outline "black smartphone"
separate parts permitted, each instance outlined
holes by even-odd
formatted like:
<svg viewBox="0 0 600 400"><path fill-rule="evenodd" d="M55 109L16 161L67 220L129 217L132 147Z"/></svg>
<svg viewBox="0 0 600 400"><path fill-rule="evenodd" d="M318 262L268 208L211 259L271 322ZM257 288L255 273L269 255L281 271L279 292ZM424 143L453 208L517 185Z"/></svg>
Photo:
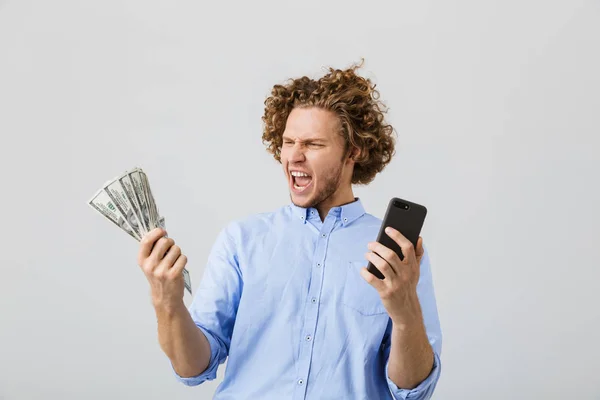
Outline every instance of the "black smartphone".
<svg viewBox="0 0 600 400"><path fill-rule="evenodd" d="M388 225L397 230L405 236L413 245L416 249L418 239L427 214L427 209L425 206L395 197L390 200L376 241L389 248L397 254L402 261L404 258L400 246L391 238L385 233L385 229ZM383 275L370 261L366 269L380 279L384 279Z"/></svg>

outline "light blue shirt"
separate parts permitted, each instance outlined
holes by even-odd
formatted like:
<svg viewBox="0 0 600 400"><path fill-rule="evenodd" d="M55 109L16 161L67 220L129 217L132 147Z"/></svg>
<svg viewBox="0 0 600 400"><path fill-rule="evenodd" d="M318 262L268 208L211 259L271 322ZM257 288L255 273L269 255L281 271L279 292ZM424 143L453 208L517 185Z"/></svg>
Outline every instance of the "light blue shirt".
<svg viewBox="0 0 600 400"><path fill-rule="evenodd" d="M428 337L434 352L434 366L428 377L412 390L396 387L387 374L392 324L376 290L359 275L360 268L366 265L367 242L376 240L382 221L366 212L358 197L353 203L331 209L323 222L314 208L301 208L291 203L273 212L258 214L229 223L219 234L211 250L204 273L189 310L194 321L207 338L211 349L210 365L201 375L183 378L173 371L182 383L192 386L216 378L217 367L227 359L224 379L217 388L214 399L220 400L259 399L263 400L338 399L430 399L440 375L440 358L442 338L427 248L421 262L420 280L417 287Z"/></svg>

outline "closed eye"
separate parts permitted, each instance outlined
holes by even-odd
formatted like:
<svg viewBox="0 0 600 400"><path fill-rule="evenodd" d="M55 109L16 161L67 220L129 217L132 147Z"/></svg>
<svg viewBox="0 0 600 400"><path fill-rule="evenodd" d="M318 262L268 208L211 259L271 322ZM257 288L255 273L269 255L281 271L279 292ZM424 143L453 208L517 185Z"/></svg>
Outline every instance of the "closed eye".
<svg viewBox="0 0 600 400"><path fill-rule="evenodd" d="M325 144L321 143L308 142L308 141L303 144L307 147L316 148L326 147L325 146ZM294 145L294 140L288 139L283 139L283 144L288 145Z"/></svg>

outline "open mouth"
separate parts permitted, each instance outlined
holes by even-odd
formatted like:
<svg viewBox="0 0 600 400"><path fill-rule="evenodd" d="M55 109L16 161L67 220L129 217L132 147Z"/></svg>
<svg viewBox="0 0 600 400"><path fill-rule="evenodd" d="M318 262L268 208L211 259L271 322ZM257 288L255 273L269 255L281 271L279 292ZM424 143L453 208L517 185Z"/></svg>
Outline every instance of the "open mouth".
<svg viewBox="0 0 600 400"><path fill-rule="evenodd" d="M311 176L304 172L296 171L292 171L290 172L292 184L294 190L299 193L304 191L312 182L312 176Z"/></svg>

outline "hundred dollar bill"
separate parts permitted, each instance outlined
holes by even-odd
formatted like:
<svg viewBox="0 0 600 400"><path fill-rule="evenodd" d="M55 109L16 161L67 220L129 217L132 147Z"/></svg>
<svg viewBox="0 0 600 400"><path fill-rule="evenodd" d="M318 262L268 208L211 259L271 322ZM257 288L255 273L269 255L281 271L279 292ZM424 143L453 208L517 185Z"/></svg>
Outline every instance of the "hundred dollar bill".
<svg viewBox="0 0 600 400"><path fill-rule="evenodd" d="M130 203L125 190L122 185L120 180L118 178L108 182L104 188L119 210L121 214L125 216L127 221L139 238L144 237L144 230L140 221L139 220L132 203Z"/></svg>
<svg viewBox="0 0 600 400"><path fill-rule="evenodd" d="M139 169L140 174L143 188L147 199L149 209L149 213L151 224L151 229L158 227L158 213L153 195L150 186L147 176L143 170Z"/></svg>
<svg viewBox="0 0 600 400"><path fill-rule="evenodd" d="M142 172L144 179L146 183L146 188L150 202L151 206L151 211L153 212L155 221L156 223L156 227L160 226L160 215L157 203L152 191L148 177L144 172Z"/></svg>
<svg viewBox="0 0 600 400"><path fill-rule="evenodd" d="M190 294L192 294L191 282L189 273L184 267L183 271L184 281L184 285Z"/></svg>
<svg viewBox="0 0 600 400"><path fill-rule="evenodd" d="M140 168L136 168L128 172L128 175L133 185L134 190L137 198L140 205L140 211L142 215L143 222L147 231L150 232L153 228L151 223L149 206L147 197L145 193L144 186L140 172Z"/></svg>
<svg viewBox="0 0 600 400"><path fill-rule="evenodd" d="M139 241L141 239L136 234L123 215L116 206L106 191L102 188L96 192L92 198L88 201L88 205L104 216L118 226L135 239Z"/></svg>
<svg viewBox="0 0 600 400"><path fill-rule="evenodd" d="M133 210L137 218L139 225L139 229L142 236L149 232L145 223L143 215L142 215L140 203L138 199L132 182L128 172L126 172L118 178L122 186L129 201L129 205Z"/></svg>

